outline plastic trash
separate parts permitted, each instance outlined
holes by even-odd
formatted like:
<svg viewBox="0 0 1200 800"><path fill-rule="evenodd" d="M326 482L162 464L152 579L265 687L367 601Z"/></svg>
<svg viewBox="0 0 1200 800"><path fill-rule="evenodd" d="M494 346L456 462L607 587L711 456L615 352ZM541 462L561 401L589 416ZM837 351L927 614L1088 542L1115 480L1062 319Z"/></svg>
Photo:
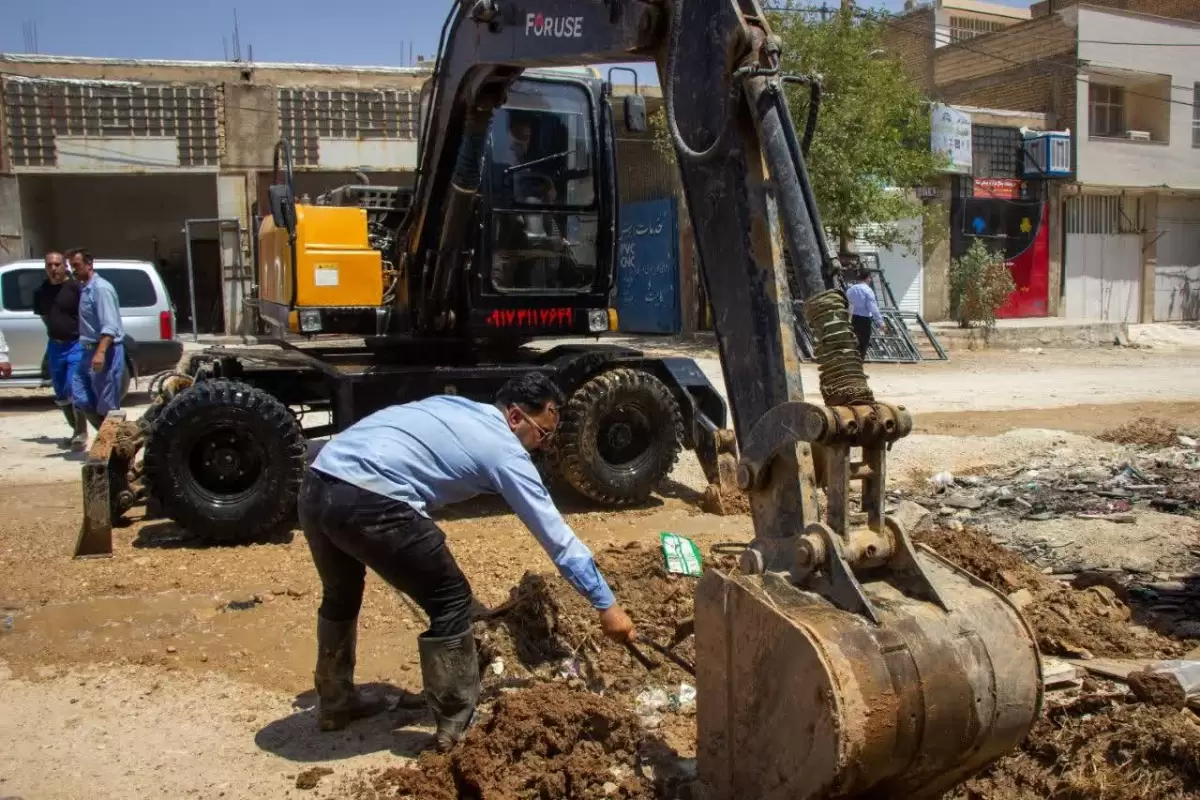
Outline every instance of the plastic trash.
<svg viewBox="0 0 1200 800"><path fill-rule="evenodd" d="M953 474L947 471L943 471L932 476L929 480L938 490L943 490L950 486L954 485L955 481Z"/></svg>
<svg viewBox="0 0 1200 800"><path fill-rule="evenodd" d="M1148 667L1148 671L1155 673L1168 673L1173 675L1182 687L1188 698L1200 696L1200 661L1192 660L1165 660L1153 664Z"/></svg>
<svg viewBox="0 0 1200 800"><path fill-rule="evenodd" d="M685 682L681 682L677 692L671 694L671 708L675 711L685 711L694 707L697 693L695 687Z"/></svg>
<svg viewBox="0 0 1200 800"><path fill-rule="evenodd" d="M0 630L4 633L8 633L12 631L14 626L14 617L11 615L6 615L0 623Z"/></svg>
<svg viewBox="0 0 1200 800"><path fill-rule="evenodd" d="M697 577L701 575L703 570L703 561L699 547L688 538L663 531L660 535L661 546L667 570L671 573Z"/></svg>

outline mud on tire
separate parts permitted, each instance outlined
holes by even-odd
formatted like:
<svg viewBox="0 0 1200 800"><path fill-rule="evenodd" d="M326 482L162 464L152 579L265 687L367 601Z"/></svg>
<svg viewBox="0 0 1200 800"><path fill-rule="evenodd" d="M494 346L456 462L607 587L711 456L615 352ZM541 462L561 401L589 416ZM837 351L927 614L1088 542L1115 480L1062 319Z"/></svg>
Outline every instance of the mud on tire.
<svg viewBox="0 0 1200 800"><path fill-rule="evenodd" d="M618 506L644 502L662 479L670 473L680 452L683 429L682 417L678 404L667 386L653 375L636 369L620 368L601 373L583 384L568 400L558 427L554 452L550 460L562 480L586 498L605 505Z"/></svg>
<svg viewBox="0 0 1200 800"><path fill-rule="evenodd" d="M216 543L235 543L256 540L272 534L291 521L306 460L305 436L291 412L269 393L237 381L202 381L181 392L159 412L149 430L144 453L144 474L149 494L160 502L162 513L195 535Z"/></svg>

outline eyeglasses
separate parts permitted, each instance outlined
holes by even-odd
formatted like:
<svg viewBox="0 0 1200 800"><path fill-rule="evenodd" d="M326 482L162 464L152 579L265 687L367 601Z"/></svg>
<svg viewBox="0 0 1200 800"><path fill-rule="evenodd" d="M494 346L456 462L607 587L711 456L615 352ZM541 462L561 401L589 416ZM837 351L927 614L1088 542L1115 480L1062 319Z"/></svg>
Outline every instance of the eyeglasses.
<svg viewBox="0 0 1200 800"><path fill-rule="evenodd" d="M539 436L538 442L541 443L548 441L553 437L554 431L546 429L540 425L526 412L518 404L513 406L522 417L525 420L538 432ZM555 412L557 417L557 410L552 408L550 410Z"/></svg>

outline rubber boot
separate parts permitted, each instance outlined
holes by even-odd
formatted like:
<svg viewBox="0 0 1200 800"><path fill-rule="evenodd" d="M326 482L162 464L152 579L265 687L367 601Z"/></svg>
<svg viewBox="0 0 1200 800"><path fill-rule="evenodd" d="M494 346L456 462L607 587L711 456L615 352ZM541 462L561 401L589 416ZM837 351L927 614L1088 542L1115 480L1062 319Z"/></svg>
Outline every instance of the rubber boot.
<svg viewBox="0 0 1200 800"><path fill-rule="evenodd" d="M104 421L104 417L95 410L85 410L82 413L86 421L92 425L98 433Z"/></svg>
<svg viewBox="0 0 1200 800"><path fill-rule="evenodd" d="M73 436L71 440L71 450L75 452L81 452L86 450L88 445L88 423L87 419L83 413L75 409L74 406L64 406L64 413L70 417L70 422L73 429Z"/></svg>
<svg viewBox="0 0 1200 800"><path fill-rule="evenodd" d="M425 696L437 724L436 747L439 752L447 752L462 738L473 720L480 693L480 681L478 659L473 631L469 630L458 636L439 638L420 636L418 642Z"/></svg>
<svg viewBox="0 0 1200 800"><path fill-rule="evenodd" d="M356 642L357 618L344 622L329 621L318 615L318 656L314 679L318 700L318 724L321 731L339 731L354 720L374 715L384 710L386 704L383 698L356 690L353 683L353 675L356 662Z"/></svg>

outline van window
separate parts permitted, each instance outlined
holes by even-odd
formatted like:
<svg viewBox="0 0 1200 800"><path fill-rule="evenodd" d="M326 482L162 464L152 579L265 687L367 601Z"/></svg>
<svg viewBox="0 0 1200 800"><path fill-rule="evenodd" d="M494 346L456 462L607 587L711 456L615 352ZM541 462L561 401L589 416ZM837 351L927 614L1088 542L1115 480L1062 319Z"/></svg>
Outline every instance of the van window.
<svg viewBox="0 0 1200 800"><path fill-rule="evenodd" d="M129 269L97 268L96 272L111 283L116 291L121 309L152 307L157 304L157 298L154 286L148 274L143 270Z"/></svg>
<svg viewBox="0 0 1200 800"><path fill-rule="evenodd" d="M12 311L33 311L33 294L46 278L44 269L36 268L19 268L5 272L0 279L0 299L5 310Z"/></svg>

